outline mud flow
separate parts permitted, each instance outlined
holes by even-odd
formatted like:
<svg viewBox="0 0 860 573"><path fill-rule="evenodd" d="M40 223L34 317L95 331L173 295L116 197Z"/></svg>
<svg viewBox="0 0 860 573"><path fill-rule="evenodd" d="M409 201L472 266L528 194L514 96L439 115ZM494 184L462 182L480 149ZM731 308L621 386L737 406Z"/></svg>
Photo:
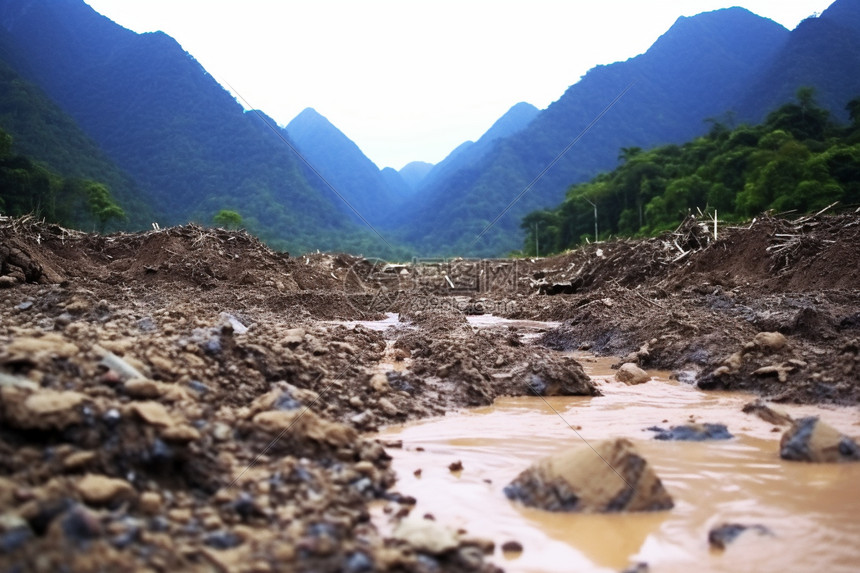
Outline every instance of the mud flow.
<svg viewBox="0 0 860 573"><path fill-rule="evenodd" d="M248 233L190 225L140 233L88 234L25 218L0 217L0 571L241 571L384 572L617 571L642 561L654 571L848 571L859 562L860 464L782 463L777 449L784 427L741 409L758 397L796 417L815 414L847 437L826 455L855 455L860 384L860 212L786 219L768 216L719 230L719 240L692 218L661 238L595 243L551 258L388 262L332 252L297 255L275 252ZM635 445L675 500L672 511L619 515L550 514L516 505L501 494L505 485L539 457L602 437L617 439L627 453ZM656 440L657 431L691 421L726 425L733 439L698 443ZM709 549L711 529L725 523L753 526L719 551ZM615 375L638 376L643 368L658 378L635 387L615 382ZM798 437L820 435L804 425Z"/></svg>
<svg viewBox="0 0 860 573"><path fill-rule="evenodd" d="M684 572L695 570L735 573L742 571L855 571L860 560L860 464L800 464L779 460L779 434L771 424L740 411L752 398L749 394L724 392L706 393L667 378L665 373L654 371L651 383L628 387L612 380L611 360L579 357L598 384L603 397L501 398L491 406L449 414L442 418L387 428L379 434L380 439L402 441L403 449L391 449L398 490L419 500L414 512L498 541L493 560L508 572L618 571L638 562L647 562L653 572ZM502 488L532 462L571 445L620 435L632 439L657 472L677 504L671 511L640 514L602 515L560 514L526 508L506 499ZM657 441L647 427L683 425L692 422L725 424L735 437L724 441L698 442ZM786 406L785 411L793 416L819 415L852 436L860 433L860 411L846 407ZM745 533L723 551L709 548L708 530L724 523L759 524L770 533ZM523 552L503 552L501 546L507 541L518 541ZM373 519L385 528L388 517L377 506ZM450 463L461 461L462 471L449 471Z"/></svg>

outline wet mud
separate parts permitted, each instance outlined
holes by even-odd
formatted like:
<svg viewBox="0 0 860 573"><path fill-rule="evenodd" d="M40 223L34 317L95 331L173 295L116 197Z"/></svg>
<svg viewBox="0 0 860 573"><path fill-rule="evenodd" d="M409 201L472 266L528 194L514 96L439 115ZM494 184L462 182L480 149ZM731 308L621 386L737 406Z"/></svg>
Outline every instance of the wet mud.
<svg viewBox="0 0 860 573"><path fill-rule="evenodd" d="M597 400L602 392L573 351L584 349L671 372L679 380L705 388L749 391L779 402L856 404L858 400L860 217L842 215L793 221L766 218L740 229L724 229L719 240L696 246L670 238L602 243L549 259L427 262L390 265L342 254L291 255L273 252L249 234L188 226L136 234L90 235L34 221L0 218L0 569L28 571L131 569L225 571L494 571L500 564L488 557L508 540L487 538L470 526L462 533L404 527L400 534L372 521L370 508L381 503L399 520L411 514L416 500L400 492L391 458L399 443L374 434L387 426L492 404L500 398L582 396ZM760 332L781 332L787 342L779 348L751 344Z"/></svg>

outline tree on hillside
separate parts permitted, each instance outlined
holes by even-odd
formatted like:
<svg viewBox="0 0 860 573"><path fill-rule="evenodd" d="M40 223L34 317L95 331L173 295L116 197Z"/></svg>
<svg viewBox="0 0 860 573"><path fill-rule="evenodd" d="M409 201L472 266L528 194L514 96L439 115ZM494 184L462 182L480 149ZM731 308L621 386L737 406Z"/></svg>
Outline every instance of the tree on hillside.
<svg viewBox="0 0 860 573"><path fill-rule="evenodd" d="M242 224L243 220L241 216L237 211L233 210L222 209L213 216L213 223L218 226L227 229L238 229Z"/></svg>
<svg viewBox="0 0 860 573"><path fill-rule="evenodd" d="M774 110L763 124L757 126L741 125L732 129L721 123L704 136L696 138L682 145L670 145L647 150L631 147L620 149L618 167L589 181L571 186L561 204L554 208L530 213L521 222L525 237L523 253L534 254L539 243L541 255L558 252L575 246L594 234L593 202L599 204L599 226L601 233L627 236L655 234L675 227L691 212L717 213L723 222L752 216L766 210L812 212L838 201L849 205L860 202L860 98L853 99L847 106L854 126L840 128L832 122L828 112L816 106L813 89L801 88L795 101Z"/></svg>
<svg viewBox="0 0 860 573"><path fill-rule="evenodd" d="M829 112L818 105L815 100L815 91L813 87L806 86L798 89L796 93L797 103L785 105L768 115L766 125L772 129L782 129L792 134L797 140L802 141L809 139L820 141L824 139L829 130L833 127Z"/></svg>
<svg viewBox="0 0 860 573"><path fill-rule="evenodd" d="M92 215L99 224L99 232L103 233L108 222L112 219L122 220L126 218L126 214L119 205L115 202L106 186L100 183L92 182L88 182L85 187L85 193L88 207Z"/></svg>

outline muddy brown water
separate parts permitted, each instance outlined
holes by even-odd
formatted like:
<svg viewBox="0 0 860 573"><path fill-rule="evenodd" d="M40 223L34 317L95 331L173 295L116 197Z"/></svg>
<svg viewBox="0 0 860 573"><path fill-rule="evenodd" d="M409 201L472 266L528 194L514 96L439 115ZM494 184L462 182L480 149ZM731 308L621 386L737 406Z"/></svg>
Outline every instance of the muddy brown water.
<svg viewBox="0 0 860 573"><path fill-rule="evenodd" d="M824 465L784 462L778 457L779 432L770 424L740 411L753 397L748 394L705 392L669 379L667 373L652 372L652 382L631 388L612 381L611 359L578 356L605 396L600 397L504 398L487 407L450 413L445 417L385 428L376 436L385 440L403 440L403 449L389 448L398 477L397 491L418 499L413 515L432 514L439 523L497 542L493 560L509 572L617 571L634 562L648 562L652 572L685 572L692 569L736 573L744 571L860 571L860 464ZM662 479L677 504L672 511L636 514L594 515L551 513L523 507L505 498L502 488L534 460L578 443L620 436L631 438ZM679 425L691 421L727 424L735 439L702 443L655 441L647 427ZM860 410L849 408L786 405L781 408L793 416L818 415L844 433L856 438L860 432ZM706 539L711 528L727 522L765 525L773 535L761 536L753 530L742 535L724 551L711 550ZM503 554L501 544L512 539L524 545L523 553ZM385 530L391 526L379 505L374 508L374 521ZM464 466L462 472L450 472L448 465L459 460Z"/></svg>

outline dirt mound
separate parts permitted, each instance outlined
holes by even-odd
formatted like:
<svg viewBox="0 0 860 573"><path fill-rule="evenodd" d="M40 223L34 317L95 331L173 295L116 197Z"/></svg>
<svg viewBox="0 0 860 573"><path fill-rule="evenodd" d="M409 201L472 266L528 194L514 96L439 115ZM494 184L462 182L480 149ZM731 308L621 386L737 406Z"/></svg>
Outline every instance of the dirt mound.
<svg viewBox="0 0 860 573"><path fill-rule="evenodd" d="M723 277L730 283L755 283L774 291L791 292L856 288L860 283L860 252L858 246L860 239L860 217L856 214L808 218L792 221L765 216L757 219L747 227L728 229L724 237L710 248L697 253L691 260L690 264L679 271L680 276L702 274Z"/></svg>

